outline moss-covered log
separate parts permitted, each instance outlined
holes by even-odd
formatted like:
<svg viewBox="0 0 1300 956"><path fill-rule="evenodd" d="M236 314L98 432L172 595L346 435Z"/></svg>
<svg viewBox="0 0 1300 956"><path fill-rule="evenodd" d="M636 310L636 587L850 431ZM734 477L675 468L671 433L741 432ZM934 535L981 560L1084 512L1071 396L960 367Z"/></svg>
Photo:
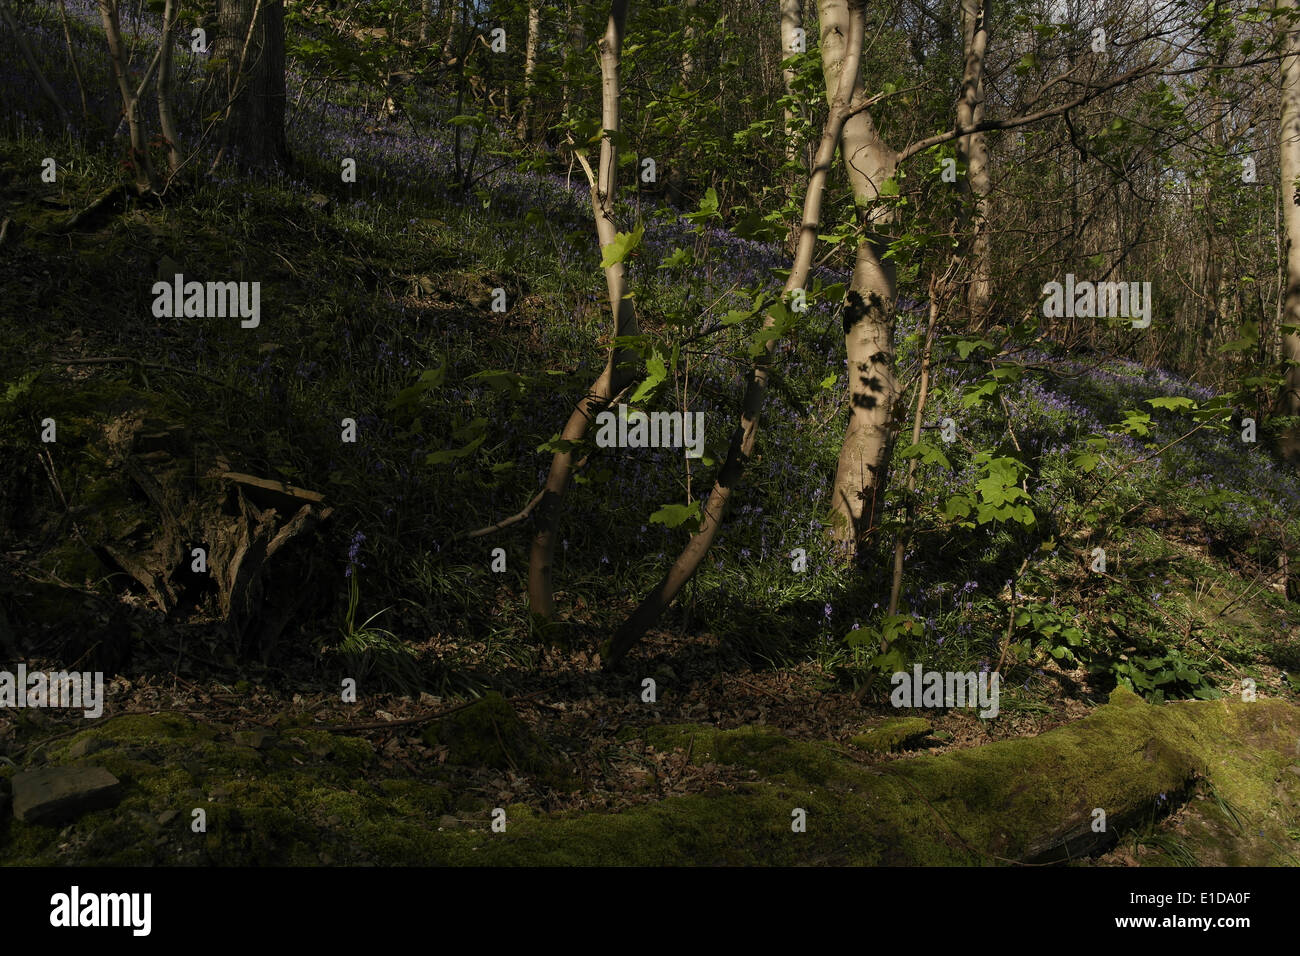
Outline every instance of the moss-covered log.
<svg viewBox="0 0 1300 956"><path fill-rule="evenodd" d="M669 864L998 864L1078 857L1133 828L1147 829L1168 809L1178 807L1179 836L1200 863L1271 864L1294 861L1300 806L1300 709L1281 701L1145 703L1121 690L1091 716L1042 735L938 755L865 763L832 743L792 741L765 727L723 731L697 726L651 727L645 741L659 749L689 746L692 760L738 766L755 772L732 790L676 797L614 813L538 814L533 807L508 805L504 834L490 831L494 802L479 790L457 794L432 766L426 780L403 776L364 740L315 729L306 715L287 720L254 749L241 734L176 715L127 715L106 720L36 752L22 769L0 765L0 779L41 765L99 764L123 781L120 806L87 814L73 824L74 840L58 828L0 819L0 861L25 864L340 863L512 865ZM207 813L208 833L194 835L189 825L196 807ZM792 832L792 811L806 810L806 832ZM1091 828L1098 807L1107 813L1105 834Z"/></svg>

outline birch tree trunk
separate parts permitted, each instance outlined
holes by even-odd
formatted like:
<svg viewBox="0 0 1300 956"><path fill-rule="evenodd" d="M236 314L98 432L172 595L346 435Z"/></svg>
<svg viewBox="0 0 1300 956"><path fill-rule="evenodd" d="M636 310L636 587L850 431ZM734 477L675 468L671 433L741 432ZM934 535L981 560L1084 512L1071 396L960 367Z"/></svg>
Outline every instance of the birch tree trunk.
<svg viewBox="0 0 1300 956"><path fill-rule="evenodd" d="M802 0L781 0L780 9L780 24L781 62L795 54L797 32L802 26ZM796 148L793 138L793 112L788 105L783 112L783 127L786 140L786 156L788 161L792 162L796 160ZM782 71L785 93L788 97L793 94L795 71L787 68Z"/></svg>
<svg viewBox="0 0 1300 956"><path fill-rule="evenodd" d="M552 572L556 533L563 501L573 467L573 452L561 451L554 454L541 500L536 509L536 529L530 553L529 582L530 609L535 616L549 623L554 617ZM560 435L565 442L576 442L582 440L595 416L637 377L628 365L636 359L634 352L612 346L604 369L588 393L573 410ZM613 0L604 35L599 42L602 82L602 128L612 134L620 131L620 102L619 63L628 5L627 0ZM609 134L602 138L598 171L590 194L601 253L614 241L618 230L612 215L616 190L617 150ZM632 300L627 297L627 281L623 263L616 263L604 269L615 337L640 334Z"/></svg>
<svg viewBox="0 0 1300 956"><path fill-rule="evenodd" d="M177 8L176 0L166 0L164 9L160 53L159 76L157 86L157 102L160 127L167 144L169 177L174 177L181 168L180 139L174 120L171 103L173 51Z"/></svg>
<svg viewBox="0 0 1300 956"><path fill-rule="evenodd" d="M695 36L694 16L697 5L697 0L685 0L685 14L684 41L681 62L680 78L683 88L688 88L695 68L693 48Z"/></svg>
<svg viewBox="0 0 1300 956"><path fill-rule="evenodd" d="M606 667L617 667L631 648L645 635L695 574L718 533L730 499L754 453L759 423L770 375L769 366L778 341L771 337L754 363L743 400L740 422L732 434L727 456L702 510L702 522L661 582L600 649ZM823 193L850 106L864 38L865 22L865 0L848 0L847 47L842 74L830 97L830 110L813 163L804 203L803 220L799 243L785 287L786 296L798 289L805 288L811 269L820 224ZM770 311L764 322L764 329L770 329L775 321Z"/></svg>
<svg viewBox="0 0 1300 956"><path fill-rule="evenodd" d="M899 390L895 375L894 324L896 285L893 263L883 258L888 242L879 231L888 218L879 203L880 188L896 171L898 154L884 143L865 109L844 120L841 151L856 204L868 238L859 244L842 317L846 342L850 418L837 467L832 506L836 520L831 536L845 554L858 554L875 521L884 494L895 431L895 407ZM850 0L819 0L822 66L828 90L837 89L842 71L852 68L853 100L866 97L858 68L860 53L850 43Z"/></svg>
<svg viewBox="0 0 1300 956"><path fill-rule="evenodd" d="M1289 11L1280 28L1284 31L1286 55L1281 64L1281 113L1279 143L1283 218L1287 240L1286 281L1282 322L1290 326L1300 326L1300 207L1297 203L1297 182L1300 178L1300 23L1297 19L1297 0L1279 0L1279 7ZM1284 415L1300 415L1300 333L1292 331L1282 335L1282 358L1288 363L1281 398L1281 410ZM1282 439L1282 452L1290 462L1300 462L1300 428L1291 428Z"/></svg>
<svg viewBox="0 0 1300 956"><path fill-rule="evenodd" d="M528 22L525 57L524 91L521 100L521 107L516 129L517 137L526 142L531 141L531 115L533 108L533 78L536 68L540 26L540 11L537 2L531 2L528 9Z"/></svg>
<svg viewBox="0 0 1300 956"><path fill-rule="evenodd" d="M118 0L97 0L118 88L129 130L132 163L137 191L143 195L153 189L155 179L146 141L145 130L139 109L139 94L132 86L127 50L121 33L118 9Z"/></svg>
<svg viewBox="0 0 1300 956"><path fill-rule="evenodd" d="M988 151L985 134L980 132L961 137L957 143L958 160L968 168L963 183L965 217L963 233L968 243L968 260L970 267L970 280L965 297L972 328L981 328L988 317L991 297L991 249L987 218L990 184ZM984 120L984 82L990 0L961 0L962 14L964 63L961 95L957 105L958 129L971 128Z"/></svg>

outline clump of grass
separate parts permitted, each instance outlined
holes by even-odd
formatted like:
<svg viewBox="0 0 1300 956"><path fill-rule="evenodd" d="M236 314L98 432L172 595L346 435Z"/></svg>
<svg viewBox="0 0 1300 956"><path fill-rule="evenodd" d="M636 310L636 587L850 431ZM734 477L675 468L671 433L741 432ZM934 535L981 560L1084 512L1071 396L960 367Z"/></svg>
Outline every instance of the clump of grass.
<svg viewBox="0 0 1300 956"><path fill-rule="evenodd" d="M360 590L355 566L349 566L349 603L342 629L342 640L336 647L323 649L322 655L339 661L346 673L355 678L359 685L371 677L376 678L380 686L407 695L417 693L425 684L424 678L415 653L390 631L371 625L390 608L381 609L358 625L356 619Z"/></svg>

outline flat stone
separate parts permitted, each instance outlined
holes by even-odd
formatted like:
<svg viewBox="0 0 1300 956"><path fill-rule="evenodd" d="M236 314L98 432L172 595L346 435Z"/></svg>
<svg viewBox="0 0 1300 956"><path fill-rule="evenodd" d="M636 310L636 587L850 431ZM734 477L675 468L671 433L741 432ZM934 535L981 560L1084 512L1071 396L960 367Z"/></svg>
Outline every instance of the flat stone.
<svg viewBox="0 0 1300 956"><path fill-rule="evenodd" d="M180 812L175 809L168 809L159 814L157 818L157 823L161 826L166 826L178 817Z"/></svg>
<svg viewBox="0 0 1300 956"><path fill-rule="evenodd" d="M113 743L92 735L78 739L72 743L68 750L68 755L73 758L82 758L112 747Z"/></svg>
<svg viewBox="0 0 1300 956"><path fill-rule="evenodd" d="M265 744L269 735L266 731L260 730L247 730L243 731L237 731L232 735L235 743L255 749L261 749Z"/></svg>
<svg viewBox="0 0 1300 956"><path fill-rule="evenodd" d="M38 824L52 824L70 821L87 812L116 806L121 797L121 787L117 778L101 767L56 767L17 773L12 779L14 815L22 822Z"/></svg>

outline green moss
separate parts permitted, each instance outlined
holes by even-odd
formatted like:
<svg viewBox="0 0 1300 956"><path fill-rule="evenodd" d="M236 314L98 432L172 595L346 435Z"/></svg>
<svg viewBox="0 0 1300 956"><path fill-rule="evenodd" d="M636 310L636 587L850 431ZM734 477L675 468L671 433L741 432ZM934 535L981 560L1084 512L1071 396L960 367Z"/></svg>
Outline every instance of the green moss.
<svg viewBox="0 0 1300 956"><path fill-rule="evenodd" d="M897 718L887 718L867 728L862 732L849 739L852 744L870 752L885 753L904 748L908 742L929 734L933 728L931 722L919 717L901 717Z"/></svg>
<svg viewBox="0 0 1300 956"><path fill-rule="evenodd" d="M511 705L498 693L490 692L471 705L432 724L424 731L423 740L432 747L443 746L447 748L449 761L456 764L504 769L518 769L546 773L553 769L553 761L541 740L534 735L518 716Z"/></svg>
<svg viewBox="0 0 1300 956"><path fill-rule="evenodd" d="M1037 737L866 766L827 742L792 741L767 727L720 731L697 725L655 726L645 732L653 747L689 749L692 759L751 770L753 779L720 791L672 798L611 813L543 814L522 805L508 805L506 832L490 831L492 803L473 791L456 792L437 779L417 779L379 770L368 742L317 730L290 730L256 750L233 743L232 734L177 714L134 714L108 719L40 752L49 763L81 762L105 766L124 782L120 806L86 815L66 829L0 822L0 860L25 865L292 864L344 863L509 865L984 864L1075 856L1092 849L1092 809L1105 808L1111 837L1151 831L1162 807L1157 794L1175 806L1196 788L1167 844L1183 841L1202 862L1232 864L1291 862L1296 842L1290 835L1300 814L1299 710L1283 702L1182 702L1153 707L1121 689L1091 716ZM207 833L193 834L189 823L196 806L207 813ZM806 833L790 829L794 810L806 811ZM482 720L506 719L497 703L489 700ZM441 816L455 814L462 826L439 830ZM92 737L103 749L76 746ZM1178 862L1155 852L1153 862Z"/></svg>

